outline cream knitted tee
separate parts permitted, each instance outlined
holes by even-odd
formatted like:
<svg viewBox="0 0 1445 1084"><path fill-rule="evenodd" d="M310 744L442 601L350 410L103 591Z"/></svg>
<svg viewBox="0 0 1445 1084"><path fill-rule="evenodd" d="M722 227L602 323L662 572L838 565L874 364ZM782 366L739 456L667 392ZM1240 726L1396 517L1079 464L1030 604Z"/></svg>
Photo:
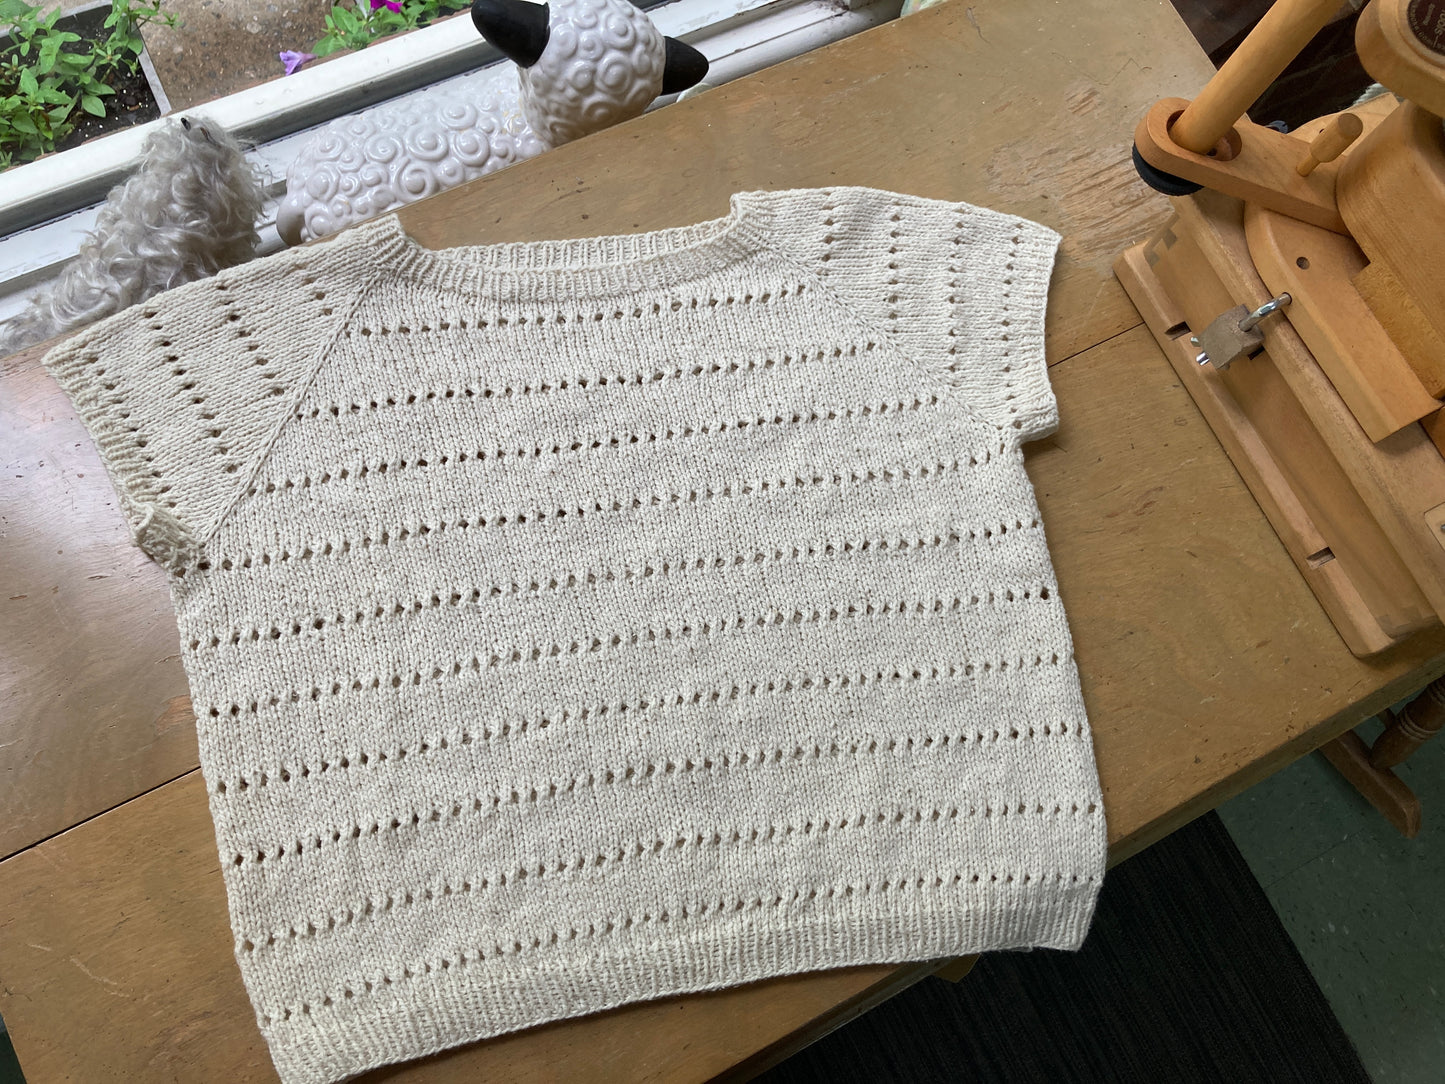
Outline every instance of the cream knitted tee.
<svg viewBox="0 0 1445 1084"><path fill-rule="evenodd" d="M1057 424L1042 351L1045 301L1057 236L1043 226L989 211L862 188L738 194L719 220L641 235L426 251L391 218L173 290L75 336L47 358L99 444L137 542L169 569L241 971L282 1080L317 1084L461 1043L633 1001L816 969L1082 942L1104 870L1106 831L1069 632L1020 446Z"/></svg>

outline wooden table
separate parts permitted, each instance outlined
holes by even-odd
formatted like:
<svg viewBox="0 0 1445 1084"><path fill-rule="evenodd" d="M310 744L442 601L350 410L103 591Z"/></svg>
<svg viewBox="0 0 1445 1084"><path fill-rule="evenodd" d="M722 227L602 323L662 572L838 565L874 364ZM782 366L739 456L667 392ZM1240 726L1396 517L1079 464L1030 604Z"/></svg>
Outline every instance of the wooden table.
<svg viewBox="0 0 1445 1084"><path fill-rule="evenodd" d="M736 189L862 184L978 203L1039 219L1065 234L1048 313L1048 348L1063 427L1028 456L1074 632L1103 783L1114 860L1122 859L1445 671L1445 635L1428 636L1363 662L1348 654L1108 269L1114 255L1164 217L1167 204L1139 184L1128 161L1129 133L1154 98L1194 93L1211 70L1168 4L1086 0L955 0L585 140L402 213L407 229L426 245L630 232L716 217ZM0 645L0 941L0 1007L30 1082L275 1079L234 963L224 897L163 576L129 545L102 469L85 433L33 352L7 360L0 376L0 533ZM744 1071L927 973L926 966L862 968L788 978L721 993L661 1001L529 1031L372 1075L391 1080L695 1080Z"/></svg>

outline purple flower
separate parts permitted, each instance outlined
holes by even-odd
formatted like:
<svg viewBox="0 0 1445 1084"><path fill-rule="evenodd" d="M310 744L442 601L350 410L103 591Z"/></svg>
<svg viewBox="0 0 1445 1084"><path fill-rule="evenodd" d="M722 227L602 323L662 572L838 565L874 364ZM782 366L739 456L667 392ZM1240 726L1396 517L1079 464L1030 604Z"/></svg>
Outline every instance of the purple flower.
<svg viewBox="0 0 1445 1084"><path fill-rule="evenodd" d="M372 12L384 6L394 13L400 13L402 8L401 0L370 0L370 5Z"/></svg>
<svg viewBox="0 0 1445 1084"><path fill-rule="evenodd" d="M278 54L285 67L285 75L293 74L309 61L316 59L316 54L287 50Z"/></svg>

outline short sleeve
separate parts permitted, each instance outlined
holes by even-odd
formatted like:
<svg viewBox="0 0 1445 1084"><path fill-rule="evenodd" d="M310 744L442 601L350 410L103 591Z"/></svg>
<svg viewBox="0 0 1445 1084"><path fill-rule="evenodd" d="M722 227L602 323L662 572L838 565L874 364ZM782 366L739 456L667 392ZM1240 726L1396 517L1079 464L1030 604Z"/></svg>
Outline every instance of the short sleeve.
<svg viewBox="0 0 1445 1084"><path fill-rule="evenodd" d="M322 253L311 249L280 253L155 296L74 335L45 356L44 364L72 401L100 451L136 544L171 572L181 572L198 558L201 546L229 508L286 416L328 330L347 305L346 291L327 287L313 265Z"/></svg>
<svg viewBox="0 0 1445 1084"><path fill-rule="evenodd" d="M1049 283L1060 235L1045 225L963 203L939 201L864 188L780 192L773 226L790 252L823 279L848 307L888 334L902 352L957 387L970 412L1024 442L1050 434L1058 425L1057 405L1048 378L1044 347L1044 331Z"/></svg>

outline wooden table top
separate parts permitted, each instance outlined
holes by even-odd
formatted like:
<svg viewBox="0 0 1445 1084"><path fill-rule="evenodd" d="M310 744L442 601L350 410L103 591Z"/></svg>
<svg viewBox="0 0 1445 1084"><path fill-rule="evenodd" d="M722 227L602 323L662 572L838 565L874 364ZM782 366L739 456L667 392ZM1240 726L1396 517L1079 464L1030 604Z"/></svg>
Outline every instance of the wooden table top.
<svg viewBox="0 0 1445 1084"><path fill-rule="evenodd" d="M1340 641L1109 270L1114 254L1164 220L1168 205L1135 179L1128 144L1136 120L1157 97L1193 94L1213 70L1168 5L1100 0L958 0L850 39L587 139L401 212L409 233L429 246L650 230L719 216L733 190L859 184L972 202L1037 219L1065 235L1048 310L1048 351L1063 421L1058 434L1031 447L1028 459L1072 625L1102 780L1114 861L1127 856L1445 671L1445 634L1427 635L1371 660L1355 660ZM0 920L0 1005L28 1080L275 1080L236 966L173 618L162 574L130 545L98 457L70 407L31 351L0 363L0 581ZM928 972L924 966L860 968L780 979L729 991L649 1003L505 1037L370 1075L369 1080L701 1080L754 1067L791 1036L837 1022Z"/></svg>

